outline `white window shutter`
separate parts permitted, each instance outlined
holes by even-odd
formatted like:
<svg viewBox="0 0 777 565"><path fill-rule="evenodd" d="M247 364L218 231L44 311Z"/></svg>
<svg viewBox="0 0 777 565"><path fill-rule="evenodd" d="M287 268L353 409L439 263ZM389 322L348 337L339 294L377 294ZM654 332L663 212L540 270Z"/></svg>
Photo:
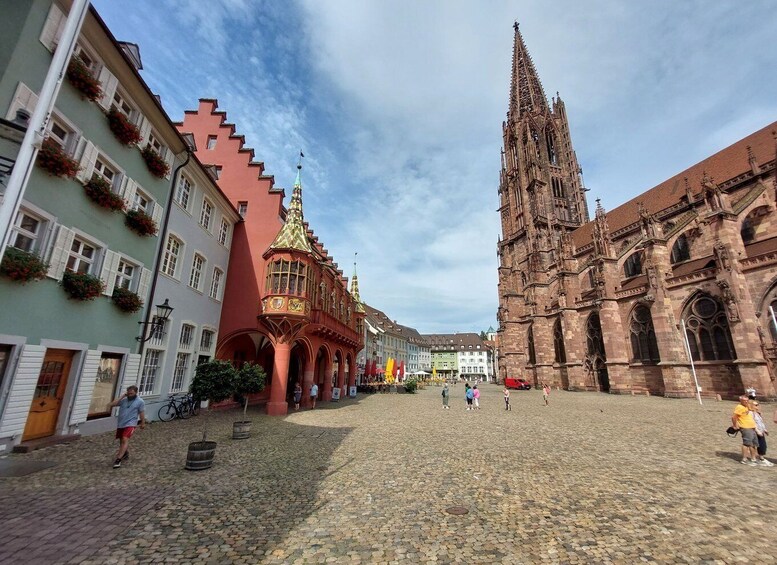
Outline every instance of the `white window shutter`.
<svg viewBox="0 0 777 565"><path fill-rule="evenodd" d="M89 181L93 174L98 152L97 148L90 141L85 140L84 146L80 161L80 169L77 178L81 181L85 183Z"/></svg>
<svg viewBox="0 0 777 565"><path fill-rule="evenodd" d="M53 52L60 39L66 20L64 14L55 3L52 3L43 28L40 38L41 43L50 51Z"/></svg>
<svg viewBox="0 0 777 565"><path fill-rule="evenodd" d="M165 178L170 179L173 170L175 159L175 155L173 151L169 148L168 148L164 157L165 160L168 166L168 173Z"/></svg>
<svg viewBox="0 0 777 565"><path fill-rule="evenodd" d="M103 294L107 296L112 296L115 285L116 275L117 277L119 263L121 259L121 255L112 251L108 250L105 253L102 271L100 277L104 282L106 286Z"/></svg>
<svg viewBox="0 0 777 565"><path fill-rule="evenodd" d="M149 286L151 279L152 272L148 269L142 267L139 281L137 294L146 305L148 304L150 297L146 296L148 292Z"/></svg>
<svg viewBox="0 0 777 565"><path fill-rule="evenodd" d="M13 121L16 117L16 112L20 109L25 109L31 114L33 113L38 101L38 97L27 85L22 82L19 82L10 106L6 115L6 120Z"/></svg>
<svg viewBox="0 0 777 565"><path fill-rule="evenodd" d="M60 224L49 262L50 264L48 276L57 280L61 280L65 270L69 256L70 250L75 236L74 231Z"/></svg>
<svg viewBox="0 0 777 565"><path fill-rule="evenodd" d="M137 385L141 358L140 354L128 354L124 369L124 373L119 391L117 391L119 395L125 391L128 386L133 385Z"/></svg>
<svg viewBox="0 0 777 565"><path fill-rule="evenodd" d="M87 418L89 408L96 380L102 354L101 351L88 350L78 380L78 387L69 424L73 425L85 422Z"/></svg>
<svg viewBox="0 0 777 565"><path fill-rule="evenodd" d="M43 362L46 350L45 346L24 345L19 360L12 382L0 425L0 436L9 437L22 434L24 431L31 404Z"/></svg>
<svg viewBox="0 0 777 565"><path fill-rule="evenodd" d="M102 96L98 102L101 107L105 110L109 110L118 84L118 79L108 70L107 66L103 65L98 78L101 84Z"/></svg>
<svg viewBox="0 0 777 565"><path fill-rule="evenodd" d="M136 182L131 178L127 177L126 184L123 193L123 197L128 209L133 208L135 195L137 191L138 186Z"/></svg>
<svg viewBox="0 0 777 565"><path fill-rule="evenodd" d="M138 113L139 115L138 126L140 133L141 137L141 141L138 145L141 149L145 148L148 141L148 137L151 131L151 123L142 113Z"/></svg>
<svg viewBox="0 0 777 565"><path fill-rule="evenodd" d="M161 222L164 209L158 202L153 202L152 218L157 225L158 228L161 229Z"/></svg>

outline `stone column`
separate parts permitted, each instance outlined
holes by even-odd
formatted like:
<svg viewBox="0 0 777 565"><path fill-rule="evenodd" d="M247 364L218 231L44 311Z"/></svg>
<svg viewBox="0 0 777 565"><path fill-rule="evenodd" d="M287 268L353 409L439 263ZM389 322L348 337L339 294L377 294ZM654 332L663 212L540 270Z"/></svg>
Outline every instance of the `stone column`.
<svg viewBox="0 0 777 565"><path fill-rule="evenodd" d="M545 317L534 317L533 324L534 343L536 362L535 366L537 382L537 386L541 386L544 383L552 387L561 385L559 374L553 369L554 354L552 330L550 326L550 321Z"/></svg>
<svg viewBox="0 0 777 565"><path fill-rule="evenodd" d="M346 380L344 361L338 364L337 383L337 387L340 388L340 392L341 398L345 397L344 391Z"/></svg>
<svg viewBox="0 0 777 565"><path fill-rule="evenodd" d="M566 365L568 382L566 388L569 390L579 391L586 390L586 384L583 363L585 356L586 340L584 322L581 316L575 309L562 310L561 325L564 338L564 342L566 358Z"/></svg>
<svg viewBox="0 0 777 565"><path fill-rule="evenodd" d="M267 414L272 416L283 415L287 415L288 407L286 400L286 393L291 346L289 343L276 343L275 348L270 400L267 405Z"/></svg>
<svg viewBox="0 0 777 565"><path fill-rule="evenodd" d="M350 390L350 387L355 386L356 383L357 363L354 361L349 364L349 372L347 382L348 390ZM355 360L355 355L354 358Z"/></svg>
<svg viewBox="0 0 777 565"><path fill-rule="evenodd" d="M600 309L599 314L604 344L610 389L611 394L630 394L632 387L631 375L629 373L629 354L624 339L625 335L618 305L615 300L604 300Z"/></svg>
<svg viewBox="0 0 777 565"><path fill-rule="evenodd" d="M330 402L332 395L332 368L331 364L330 364L323 367L324 378L323 387L321 387L319 400L323 402Z"/></svg>

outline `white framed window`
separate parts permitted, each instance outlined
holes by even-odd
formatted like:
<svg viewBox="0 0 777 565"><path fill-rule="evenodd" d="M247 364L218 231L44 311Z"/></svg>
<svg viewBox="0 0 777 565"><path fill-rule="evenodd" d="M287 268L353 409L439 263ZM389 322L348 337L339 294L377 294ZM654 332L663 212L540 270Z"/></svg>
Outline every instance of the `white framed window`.
<svg viewBox="0 0 777 565"><path fill-rule="evenodd" d="M223 274L224 274L222 270L218 268L214 268L212 278L209 295L211 299L212 298L218 300L220 297Z"/></svg>
<svg viewBox="0 0 777 565"><path fill-rule="evenodd" d="M170 320L165 320L157 316L153 316L153 324L150 331L150 345L163 346L165 345L166 328Z"/></svg>
<svg viewBox="0 0 777 565"><path fill-rule="evenodd" d="M98 156L95 161L93 172L93 176L97 176L108 182L113 189L116 185L119 175L118 171L108 164L106 159L99 155Z"/></svg>
<svg viewBox="0 0 777 565"><path fill-rule="evenodd" d="M186 379L186 376L188 368L190 355L189 353L181 353L179 352L176 357L176 361L171 386L171 393L179 392L183 390Z"/></svg>
<svg viewBox="0 0 777 565"><path fill-rule="evenodd" d="M153 394L155 389L158 372L161 362L162 352L157 350L148 349L143 364L139 386L139 394L144 395Z"/></svg>
<svg viewBox="0 0 777 565"><path fill-rule="evenodd" d="M79 42L76 46L73 53L76 56L80 58L92 75L96 77L101 65L99 60L91 51L91 50Z"/></svg>
<svg viewBox="0 0 777 565"><path fill-rule="evenodd" d="M129 102L122 92L121 93L118 88L113 95L113 99L111 105L111 109L114 109L125 115L128 119L132 120L134 116L135 111L133 107Z"/></svg>
<svg viewBox="0 0 777 565"><path fill-rule="evenodd" d="M20 210L17 214L12 230L9 245L18 249L29 252L40 252L41 248L41 239L45 223L43 219L24 210Z"/></svg>
<svg viewBox="0 0 777 565"><path fill-rule="evenodd" d="M200 351L210 351L213 345L215 334L213 330L203 329L201 334L200 345Z"/></svg>
<svg viewBox="0 0 777 565"><path fill-rule="evenodd" d="M77 237L74 237L67 262L67 269L79 273L90 273L94 264L97 254L97 249L91 244Z"/></svg>
<svg viewBox="0 0 777 565"><path fill-rule="evenodd" d="M130 290L137 270L136 266L128 262L122 258L119 262L116 275L114 288L121 288L126 290Z"/></svg>
<svg viewBox="0 0 777 565"><path fill-rule="evenodd" d="M142 211L150 215L153 210L153 200L149 197L143 192L137 188L134 195L132 205L132 209Z"/></svg>
<svg viewBox="0 0 777 565"><path fill-rule="evenodd" d="M214 208L211 202L207 198L203 198L203 200L199 222L202 227L209 231L210 231L212 217Z"/></svg>
<svg viewBox="0 0 777 565"><path fill-rule="evenodd" d="M202 272L203 272L205 264L205 259L200 255L195 253L193 258L191 271L190 275L189 286L194 289L199 291L201 287Z"/></svg>
<svg viewBox="0 0 777 565"><path fill-rule="evenodd" d="M221 220L219 232L218 241L221 245L227 245L227 241L229 236L229 223L226 218L222 218Z"/></svg>
<svg viewBox="0 0 777 565"><path fill-rule="evenodd" d="M207 139L207 143L206 147L209 151L215 149L217 141L217 136L213 135L209 135Z"/></svg>
<svg viewBox="0 0 777 565"><path fill-rule="evenodd" d="M185 323L181 327L181 332L179 340L179 347L183 349L191 349L194 341L195 330L195 326Z"/></svg>
<svg viewBox="0 0 777 565"><path fill-rule="evenodd" d="M54 114L49 122L47 136L61 147L66 154L72 157L75 151L80 134L75 127L62 117Z"/></svg>
<svg viewBox="0 0 777 565"><path fill-rule="evenodd" d="M167 275L174 277L176 276L177 267L181 252L182 244L180 240L171 235L170 234L167 241L162 266L162 272Z"/></svg>
<svg viewBox="0 0 777 565"><path fill-rule="evenodd" d="M179 182L176 192L175 201L184 209L188 210L192 189L192 184L186 177L182 175Z"/></svg>
<svg viewBox="0 0 777 565"><path fill-rule="evenodd" d="M157 152L161 157L165 157L167 153L167 147L160 141L157 133L152 130L149 134L148 139L147 145Z"/></svg>

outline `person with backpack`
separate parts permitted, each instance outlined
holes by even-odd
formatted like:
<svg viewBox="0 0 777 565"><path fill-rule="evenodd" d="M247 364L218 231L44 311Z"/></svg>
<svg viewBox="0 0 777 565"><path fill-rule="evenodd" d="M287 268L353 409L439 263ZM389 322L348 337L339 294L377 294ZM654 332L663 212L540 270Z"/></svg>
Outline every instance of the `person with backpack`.
<svg viewBox="0 0 777 565"><path fill-rule="evenodd" d="M467 409L468 411L473 409L474 391L475 390L471 388L467 385L465 396L467 404Z"/></svg>
<svg viewBox="0 0 777 565"><path fill-rule="evenodd" d="M447 383L443 386L442 393L442 401L443 409L449 409L449 388Z"/></svg>

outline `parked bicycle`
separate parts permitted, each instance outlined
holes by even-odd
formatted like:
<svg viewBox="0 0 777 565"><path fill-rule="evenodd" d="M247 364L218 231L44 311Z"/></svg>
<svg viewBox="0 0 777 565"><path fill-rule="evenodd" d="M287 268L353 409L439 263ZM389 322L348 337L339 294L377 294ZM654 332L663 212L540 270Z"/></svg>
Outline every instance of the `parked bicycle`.
<svg viewBox="0 0 777 565"><path fill-rule="evenodd" d="M166 422L171 421L176 418L187 419L193 414L196 414L195 404L190 394L183 396L173 394L169 395L167 404L160 407L158 414L160 420Z"/></svg>

